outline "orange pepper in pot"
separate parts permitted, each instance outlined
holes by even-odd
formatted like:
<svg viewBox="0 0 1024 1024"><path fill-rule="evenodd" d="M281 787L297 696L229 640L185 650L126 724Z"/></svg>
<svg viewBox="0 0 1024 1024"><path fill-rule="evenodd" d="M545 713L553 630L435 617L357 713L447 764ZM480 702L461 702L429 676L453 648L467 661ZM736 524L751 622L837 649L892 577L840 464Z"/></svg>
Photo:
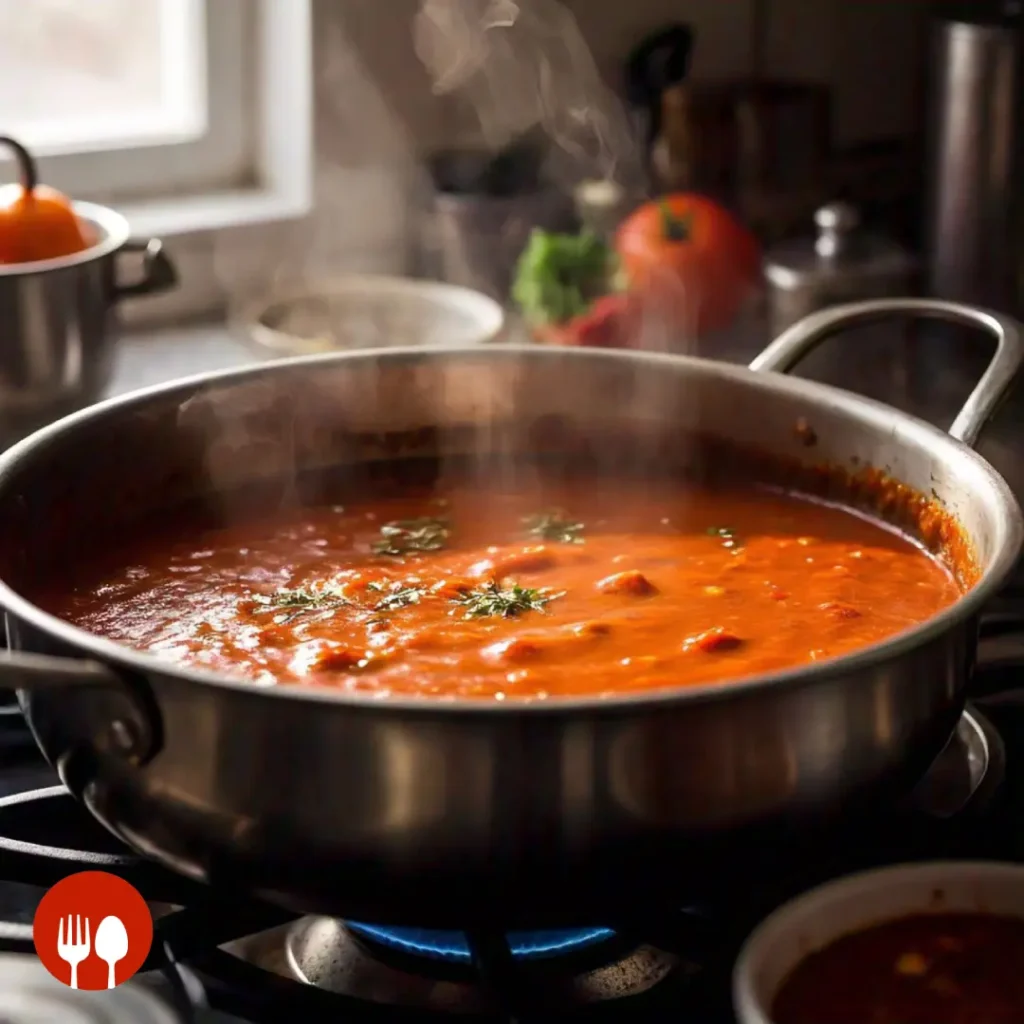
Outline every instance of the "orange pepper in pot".
<svg viewBox="0 0 1024 1024"><path fill-rule="evenodd" d="M37 168L33 157L20 143L6 136L0 136L0 145L13 151L19 170L19 182L0 186L0 264L18 264L63 257L85 250L90 245L68 198L58 191L38 182Z"/></svg>

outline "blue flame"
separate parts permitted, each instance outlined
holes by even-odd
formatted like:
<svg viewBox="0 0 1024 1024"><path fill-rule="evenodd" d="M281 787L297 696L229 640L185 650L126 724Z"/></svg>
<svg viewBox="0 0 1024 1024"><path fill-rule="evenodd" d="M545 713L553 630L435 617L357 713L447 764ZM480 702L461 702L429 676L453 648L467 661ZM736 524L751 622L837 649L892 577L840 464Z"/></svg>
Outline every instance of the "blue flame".
<svg viewBox="0 0 1024 1024"><path fill-rule="evenodd" d="M384 927L346 921L347 926L358 935L405 954L456 963L471 963L471 954L467 938L458 931L441 931L396 927ZM615 932L605 928L589 928L546 931L511 932L508 937L510 948L514 956L529 959L569 955L613 938Z"/></svg>

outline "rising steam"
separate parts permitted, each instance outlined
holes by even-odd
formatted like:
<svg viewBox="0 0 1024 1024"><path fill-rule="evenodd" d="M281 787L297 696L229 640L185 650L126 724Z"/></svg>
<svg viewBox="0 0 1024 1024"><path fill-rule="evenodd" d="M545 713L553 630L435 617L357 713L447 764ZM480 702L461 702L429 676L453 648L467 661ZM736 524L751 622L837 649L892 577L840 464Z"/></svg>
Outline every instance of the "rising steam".
<svg viewBox="0 0 1024 1024"><path fill-rule="evenodd" d="M640 188L643 179L642 166L630 122L620 102L602 80L573 15L557 0L422 0L414 25L415 49L431 77L436 95L457 95L474 109L485 144L496 149L527 133L543 132L556 156L568 157L557 165L573 179L598 178L613 180L631 192Z"/></svg>
<svg viewBox="0 0 1024 1024"><path fill-rule="evenodd" d="M647 191L642 149L623 104L603 80L573 15L559 0L421 0L414 26L415 50L429 73L436 94L458 97L473 110L486 147L498 150L524 135L539 138L548 155L545 169L549 180L568 191L584 179L614 181L629 198L640 199ZM639 304L632 330L634 348L677 352L691 349L696 336L699 296L694 296L669 268L662 288Z"/></svg>
<svg viewBox="0 0 1024 1024"><path fill-rule="evenodd" d="M419 0L415 17L397 28L412 33L415 50L428 75L438 105L459 101L472 113L481 143L495 152L526 136L539 142L546 155L544 181L567 193L584 179L613 181L629 198L641 198L647 189L642 150L623 104L603 80L573 15L557 0ZM357 33L331 21L317 33L318 158L314 216L278 226L269 245L265 227L258 246L245 231L218 242L214 259L219 278L242 300L236 314L246 315L254 292L311 290L315 295L332 276L353 271L402 274L417 202L431 191L422 145L388 102ZM330 435L332 423L354 420L360 402L396 420L412 410L380 396L389 393L382 380L378 389L368 368L359 387L337 393L339 379L324 370L324 386L336 400L312 403L306 394L262 423L258 410L270 406L284 393L278 377L245 392L242 412L237 391L213 387L182 408L182 424L204 440L206 474L213 488L224 494L224 518L242 518L244 509L227 503L236 476L251 472L292 482L301 461L295 450L309 448L307 433ZM516 372L502 379L500 388L481 391L481 377L440 374L428 398L444 412L433 417L438 423L453 420L465 405L467 418L507 420L530 375L524 365L521 382ZM638 307L633 348L683 351L692 344L697 300L680 284ZM624 414L668 419L678 395L650 373L632 372L626 363L616 380L615 407ZM307 337L321 332L329 344L351 345L351 330L342 337L327 306L312 310L315 330L307 331L287 320L275 326ZM359 330L358 346L387 347L397 340L375 319ZM578 384L567 380L556 384L567 408L579 399ZM487 428L479 429L480 456L494 456L486 446Z"/></svg>

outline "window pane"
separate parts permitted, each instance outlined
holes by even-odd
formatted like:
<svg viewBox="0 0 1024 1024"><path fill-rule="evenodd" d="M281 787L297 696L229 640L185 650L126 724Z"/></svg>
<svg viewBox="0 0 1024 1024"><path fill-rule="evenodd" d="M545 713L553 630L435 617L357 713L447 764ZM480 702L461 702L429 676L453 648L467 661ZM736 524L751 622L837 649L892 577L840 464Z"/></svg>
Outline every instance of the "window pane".
<svg viewBox="0 0 1024 1024"><path fill-rule="evenodd" d="M204 132L206 116L206 48L204 0L0 0L0 127L42 153L191 138Z"/></svg>

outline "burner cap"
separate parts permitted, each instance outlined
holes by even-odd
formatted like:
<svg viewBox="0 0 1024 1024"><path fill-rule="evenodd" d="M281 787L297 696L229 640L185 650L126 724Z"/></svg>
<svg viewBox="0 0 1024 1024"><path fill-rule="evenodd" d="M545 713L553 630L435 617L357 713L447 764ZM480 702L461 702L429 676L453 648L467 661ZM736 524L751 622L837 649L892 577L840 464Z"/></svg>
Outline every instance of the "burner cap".
<svg viewBox="0 0 1024 1024"><path fill-rule="evenodd" d="M49 974L39 961L28 955L3 953L0 957L0 1020L5 1024L145 1024L181 1024L180 1018L164 1003L139 985L129 983L110 991L90 992L70 989Z"/></svg>

